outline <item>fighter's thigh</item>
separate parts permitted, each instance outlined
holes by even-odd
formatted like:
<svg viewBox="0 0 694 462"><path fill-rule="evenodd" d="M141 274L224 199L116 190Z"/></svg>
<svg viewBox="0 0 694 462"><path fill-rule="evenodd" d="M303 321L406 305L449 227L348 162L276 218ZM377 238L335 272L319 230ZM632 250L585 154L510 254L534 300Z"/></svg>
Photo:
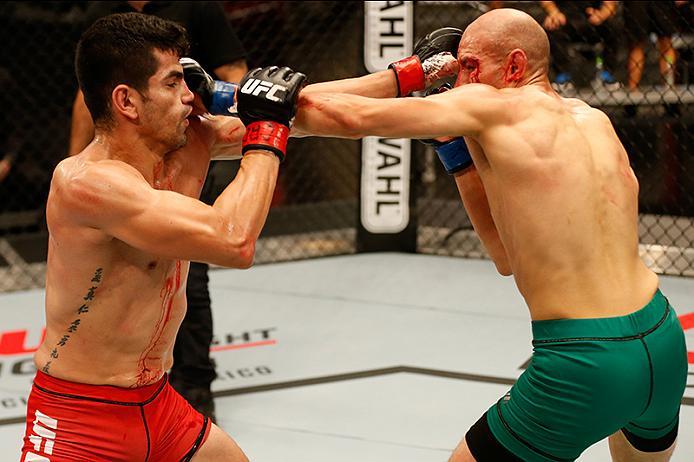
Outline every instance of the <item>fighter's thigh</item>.
<svg viewBox="0 0 694 462"><path fill-rule="evenodd" d="M208 437L192 459L191 462L248 462L248 459L233 439L216 425L212 424Z"/></svg>
<svg viewBox="0 0 694 462"><path fill-rule="evenodd" d="M448 462L476 462L476 459L472 455L464 437L453 452Z"/></svg>

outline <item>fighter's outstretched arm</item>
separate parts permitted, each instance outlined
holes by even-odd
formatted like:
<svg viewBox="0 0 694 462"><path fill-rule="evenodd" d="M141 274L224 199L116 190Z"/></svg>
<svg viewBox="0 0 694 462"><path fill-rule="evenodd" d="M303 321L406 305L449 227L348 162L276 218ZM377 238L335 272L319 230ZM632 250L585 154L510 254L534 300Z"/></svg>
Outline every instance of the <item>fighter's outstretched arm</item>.
<svg viewBox="0 0 694 462"><path fill-rule="evenodd" d="M504 121L504 98L500 91L490 86L478 84L469 84L438 95L421 98L374 99L353 95L325 93L301 93L299 97L299 108L294 125L302 132L318 136L346 138L361 138L367 136L377 136L389 138L435 138L449 136L477 136L485 126Z"/></svg>
<svg viewBox="0 0 694 462"><path fill-rule="evenodd" d="M164 258L200 261L231 267L246 268L252 264L256 241L265 222L274 190L279 162L278 157L266 150L248 152L242 160L239 173L212 206L175 192L153 189L136 169L126 164L116 161L103 161L83 169L73 176L58 167L54 181L59 181L57 204L64 209L70 220L77 224L98 229L138 249Z"/></svg>

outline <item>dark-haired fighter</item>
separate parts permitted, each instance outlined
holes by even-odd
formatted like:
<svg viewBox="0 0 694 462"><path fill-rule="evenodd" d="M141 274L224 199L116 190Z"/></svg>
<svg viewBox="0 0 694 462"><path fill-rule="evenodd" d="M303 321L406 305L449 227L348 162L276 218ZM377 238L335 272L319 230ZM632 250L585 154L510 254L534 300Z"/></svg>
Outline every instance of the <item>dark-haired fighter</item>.
<svg viewBox="0 0 694 462"><path fill-rule="evenodd" d="M189 260L247 269L253 262L255 243L266 219L299 90L305 77L289 70L273 68L253 73L251 77L277 89L271 98L239 99L238 112L252 134L245 137L240 172L211 207L198 200L212 153L238 152L244 127L238 119L191 116L195 97L185 82L180 58L189 50L185 32L179 25L148 15L133 13L102 17L87 30L78 44L76 63L79 82L96 127L96 139L79 154L60 162L54 173L47 205L47 221L50 234L46 282L46 337L34 357L38 370L29 399L22 461L218 461L241 462L248 460L232 439L194 409L168 384L165 372L171 367L174 339L186 309L185 284Z"/></svg>

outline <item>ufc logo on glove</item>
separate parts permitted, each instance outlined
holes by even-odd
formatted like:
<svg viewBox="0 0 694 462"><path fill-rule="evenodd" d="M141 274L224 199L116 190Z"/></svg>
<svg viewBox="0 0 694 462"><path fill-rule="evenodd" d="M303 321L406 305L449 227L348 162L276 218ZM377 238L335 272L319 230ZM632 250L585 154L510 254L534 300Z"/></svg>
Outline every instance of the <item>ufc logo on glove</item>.
<svg viewBox="0 0 694 462"><path fill-rule="evenodd" d="M266 99L275 102L279 102L280 98L276 97L275 93L279 91L287 92L287 88L283 86L262 80L250 78L243 86L240 91L245 94L251 94L254 96L258 96L261 92L266 92Z"/></svg>

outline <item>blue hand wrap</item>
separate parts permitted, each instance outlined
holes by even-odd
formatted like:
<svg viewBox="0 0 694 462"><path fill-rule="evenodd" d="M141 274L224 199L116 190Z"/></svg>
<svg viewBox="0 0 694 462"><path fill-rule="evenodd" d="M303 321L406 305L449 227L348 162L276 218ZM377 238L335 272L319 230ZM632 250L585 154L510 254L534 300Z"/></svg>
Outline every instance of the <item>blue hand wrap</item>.
<svg viewBox="0 0 694 462"><path fill-rule="evenodd" d="M234 97L237 86L227 82L214 80L214 91L212 95L212 101L208 110L212 115L236 115L236 113L231 111L231 109L235 104Z"/></svg>
<svg viewBox="0 0 694 462"><path fill-rule="evenodd" d="M453 174L465 169L474 164L471 155L463 138L461 137L435 147L435 150L445 169L448 174Z"/></svg>

